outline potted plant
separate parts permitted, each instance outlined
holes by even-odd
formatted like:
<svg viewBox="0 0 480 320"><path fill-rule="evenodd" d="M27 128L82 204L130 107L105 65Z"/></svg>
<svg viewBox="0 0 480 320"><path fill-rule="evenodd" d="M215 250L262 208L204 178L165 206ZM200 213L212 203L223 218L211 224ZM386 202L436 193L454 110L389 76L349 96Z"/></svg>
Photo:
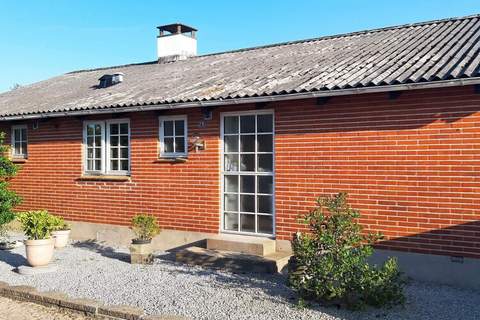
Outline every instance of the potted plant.
<svg viewBox="0 0 480 320"><path fill-rule="evenodd" d="M33 267L38 267L48 265L53 256L54 246L54 240L51 236L51 232L55 227L55 218L45 210L41 210L37 211L30 211L19 213L18 218L22 226L24 232L28 239L24 241L26 249L26 257L29 264Z"/></svg>
<svg viewBox="0 0 480 320"><path fill-rule="evenodd" d="M130 248L131 262L133 264L148 264L153 263L153 251L151 245L152 240L160 231L157 221L155 217L150 215L140 214L132 218L132 224L131 228L137 237L132 240Z"/></svg>
<svg viewBox="0 0 480 320"><path fill-rule="evenodd" d="M70 232L71 232L71 228L69 224L65 222L63 218L62 217L54 216L54 229L51 233L51 234L55 241L54 246L57 249L63 248L68 244Z"/></svg>

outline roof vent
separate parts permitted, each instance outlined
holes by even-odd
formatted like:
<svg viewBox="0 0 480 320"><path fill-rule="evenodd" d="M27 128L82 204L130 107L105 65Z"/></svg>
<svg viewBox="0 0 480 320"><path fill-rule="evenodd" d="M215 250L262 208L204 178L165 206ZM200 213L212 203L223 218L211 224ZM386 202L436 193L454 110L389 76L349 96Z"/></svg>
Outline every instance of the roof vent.
<svg viewBox="0 0 480 320"><path fill-rule="evenodd" d="M157 27L159 30L159 35L157 38L157 56L160 63L170 62L178 60L183 60L188 58L197 54L197 50L196 29L179 23L165 25Z"/></svg>
<svg viewBox="0 0 480 320"><path fill-rule="evenodd" d="M110 74L106 74L99 78L100 83L99 83L98 87L100 88L104 88L123 82L124 73L116 73L111 75Z"/></svg>

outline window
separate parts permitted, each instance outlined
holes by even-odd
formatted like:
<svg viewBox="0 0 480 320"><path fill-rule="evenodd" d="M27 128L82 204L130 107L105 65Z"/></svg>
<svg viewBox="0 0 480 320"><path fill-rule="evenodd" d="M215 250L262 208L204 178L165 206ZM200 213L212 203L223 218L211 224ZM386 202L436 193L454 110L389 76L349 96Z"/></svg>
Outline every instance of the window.
<svg viewBox="0 0 480 320"><path fill-rule="evenodd" d="M12 150L12 156L15 157L19 157L26 158L27 156L27 126L25 125L19 125L17 126L12 126L11 144Z"/></svg>
<svg viewBox="0 0 480 320"><path fill-rule="evenodd" d="M160 155L164 157L169 157L186 156L188 144L187 143L187 116L171 116L169 117L160 117Z"/></svg>
<svg viewBox="0 0 480 320"><path fill-rule="evenodd" d="M91 174L128 174L130 170L130 131L129 120L121 120L95 121L88 121L84 124L85 168L85 172Z"/></svg>

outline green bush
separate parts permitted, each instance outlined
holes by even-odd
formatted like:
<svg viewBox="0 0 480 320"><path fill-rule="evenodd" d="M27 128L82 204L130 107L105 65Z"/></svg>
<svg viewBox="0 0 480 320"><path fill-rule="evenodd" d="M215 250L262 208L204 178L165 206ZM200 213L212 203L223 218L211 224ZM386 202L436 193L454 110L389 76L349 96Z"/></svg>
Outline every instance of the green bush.
<svg viewBox="0 0 480 320"><path fill-rule="evenodd" d="M63 217L57 216L52 216L53 222L53 230L51 231L57 231L70 230L71 228L69 224L64 221Z"/></svg>
<svg viewBox="0 0 480 320"><path fill-rule="evenodd" d="M157 220L154 216L141 214L132 218L132 226L131 228L136 235L136 239L141 240L150 240L157 235L161 231L158 225Z"/></svg>
<svg viewBox="0 0 480 320"><path fill-rule="evenodd" d="M56 217L50 214L45 210L40 210L38 211L30 211L19 213L18 212L17 217L21 224L25 234L29 240L37 240L46 239L50 238L51 231L55 230L56 226Z"/></svg>
<svg viewBox="0 0 480 320"><path fill-rule="evenodd" d="M301 218L303 222L309 225L310 233L297 233L292 241L293 257L289 270L288 280L291 287L304 299L314 300L320 303L342 305L355 310L370 305L376 307L387 307L404 303L403 291L404 281L395 259L389 258L381 268L368 264L367 259L373 252L371 245L382 237L377 234L362 234L362 228L355 220L360 216L359 212L348 205L346 193L340 193L334 196L317 198L317 207Z"/></svg>
<svg viewBox="0 0 480 320"><path fill-rule="evenodd" d="M16 174L17 170L17 166L13 164L9 157L9 147L4 144L5 133L0 133L0 240L5 237L7 232L6 225L15 219L15 215L12 209L21 202L21 198L13 191L9 190L9 185L8 180Z"/></svg>

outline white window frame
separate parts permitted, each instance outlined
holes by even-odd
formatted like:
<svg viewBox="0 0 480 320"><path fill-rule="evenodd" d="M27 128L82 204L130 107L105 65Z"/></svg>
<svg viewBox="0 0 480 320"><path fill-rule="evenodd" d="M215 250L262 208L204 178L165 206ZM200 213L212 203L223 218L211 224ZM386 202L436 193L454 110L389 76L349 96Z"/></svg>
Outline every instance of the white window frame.
<svg viewBox="0 0 480 320"><path fill-rule="evenodd" d="M126 118L126 119L93 120L84 121L83 130L83 170L84 174L89 175L130 175L131 163L131 134L130 119ZM118 170L112 171L110 167L110 124L114 124L116 123L128 123L128 170ZM87 126L90 124L100 124L101 128L101 139L102 143L101 160L101 170L87 170L88 166L87 165L87 147Z"/></svg>
<svg viewBox="0 0 480 320"><path fill-rule="evenodd" d="M11 128L11 153L13 158L27 158L28 156L28 126L26 125L13 125ZM26 131L26 136L25 140L26 144L26 150L24 150L24 153L20 154L16 154L15 151L15 141L16 143L14 131L18 129L25 129Z"/></svg>
<svg viewBox="0 0 480 320"><path fill-rule="evenodd" d="M187 115L180 115L176 116L159 116L159 139L160 157L165 158L186 157L188 154L188 124ZM175 121L177 120L184 120L184 152L164 152L164 121ZM174 138L176 137L175 132L173 132Z"/></svg>

